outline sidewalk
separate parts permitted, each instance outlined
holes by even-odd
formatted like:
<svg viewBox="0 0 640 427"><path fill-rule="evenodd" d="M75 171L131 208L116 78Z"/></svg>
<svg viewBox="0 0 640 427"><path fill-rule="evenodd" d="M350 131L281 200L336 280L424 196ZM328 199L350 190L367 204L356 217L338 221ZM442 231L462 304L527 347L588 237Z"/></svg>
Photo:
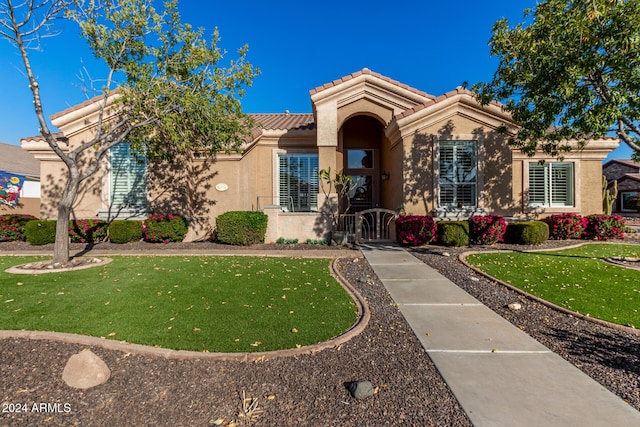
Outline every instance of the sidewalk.
<svg viewBox="0 0 640 427"><path fill-rule="evenodd" d="M640 413L571 364L517 328L428 266L400 248L391 246L363 246L362 252L388 291L472 422L476 426L608 426L625 426L640 425Z"/></svg>

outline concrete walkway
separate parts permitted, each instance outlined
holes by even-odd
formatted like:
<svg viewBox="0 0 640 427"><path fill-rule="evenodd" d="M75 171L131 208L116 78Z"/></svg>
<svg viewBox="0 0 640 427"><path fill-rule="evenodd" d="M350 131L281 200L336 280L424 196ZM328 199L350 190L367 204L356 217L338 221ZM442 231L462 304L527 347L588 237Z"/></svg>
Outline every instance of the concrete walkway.
<svg viewBox="0 0 640 427"><path fill-rule="evenodd" d="M470 419L474 426L563 426L640 426L640 413L571 364L514 326L437 272L401 248L390 246L364 246L361 250L385 286Z"/></svg>

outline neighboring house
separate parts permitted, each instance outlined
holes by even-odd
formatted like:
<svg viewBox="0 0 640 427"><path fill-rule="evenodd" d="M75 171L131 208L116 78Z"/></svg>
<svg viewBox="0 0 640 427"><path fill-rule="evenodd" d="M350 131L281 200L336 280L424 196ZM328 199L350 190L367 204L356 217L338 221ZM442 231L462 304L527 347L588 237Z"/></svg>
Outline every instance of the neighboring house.
<svg viewBox="0 0 640 427"><path fill-rule="evenodd" d="M40 216L40 162L30 153L20 148L20 146L0 143L0 170L13 174L25 176L24 183L20 191L18 202L16 206L11 206L4 204L0 204L0 214L29 214L35 216Z"/></svg>
<svg viewBox="0 0 640 427"><path fill-rule="evenodd" d="M126 145L119 146L103 164L103 173L84 184L74 210L75 217L142 217L148 212L179 212L191 219L190 239L204 238L214 227L216 216L229 210L261 210L269 215L268 242L280 237L305 239L324 237L329 227L326 217L320 213L325 202L317 174L319 169L343 170L359 184L350 195L354 211L378 207L396 210L402 205L407 214L433 214L443 217L465 217L475 213L497 214L508 217L537 217L553 213L574 212L589 214L602 212L601 192L592 190L601 187L602 161L619 143L618 139L606 138L589 141L586 147L566 154L562 161L540 155L529 157L510 147L498 129L505 125L514 132L517 127L499 103L480 106L471 92L460 88L436 97L366 69L310 90L313 114L253 114L258 127L240 154L219 154L210 165L198 160L186 168L144 163L131 157ZM40 137L22 140L22 146L40 159L43 191L42 216L54 217L62 166ZM52 121L72 146L89 137L97 118L98 102L91 100L53 116Z"/></svg>
<svg viewBox="0 0 640 427"><path fill-rule="evenodd" d="M640 201L638 197L640 193L640 163L627 159L614 159L603 165L603 174L607 179L610 189L613 185L613 181L617 181L618 194L613 208L613 212L625 215L636 214L640 213Z"/></svg>

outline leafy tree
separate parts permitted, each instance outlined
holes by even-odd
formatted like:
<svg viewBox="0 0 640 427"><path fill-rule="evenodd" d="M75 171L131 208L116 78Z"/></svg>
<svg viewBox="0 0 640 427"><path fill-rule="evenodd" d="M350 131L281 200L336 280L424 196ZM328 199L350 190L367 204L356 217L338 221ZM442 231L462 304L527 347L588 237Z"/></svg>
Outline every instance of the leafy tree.
<svg viewBox="0 0 640 427"><path fill-rule="evenodd" d="M634 150L634 157L640 156L640 42L640 2L636 0L543 0L535 8L524 10L525 22L510 28L508 20L503 19L495 23L490 41L491 54L500 60L492 82L477 84L473 87L482 103L489 103L491 99L503 102L515 121L521 125L510 142L532 156L538 148L553 156L561 156L575 147L567 143L567 139L578 140L578 148L584 146L586 140L614 133Z"/></svg>
<svg viewBox="0 0 640 427"><path fill-rule="evenodd" d="M242 112L239 100L258 72L247 60L247 45L239 49L237 58L224 67L220 65L226 53L218 48L219 35L216 29L208 42L203 31L181 22L176 0L166 0L161 11L154 8L154 0L17 0L7 0L0 3L0 35L19 50L30 85L41 134L65 165L68 172L59 204L53 262L64 263L69 260L68 227L71 211L81 183L98 171L101 161L113 146L127 141L134 149L150 158L169 159L187 153L210 156L218 152L236 150L251 129L251 120ZM53 135L46 121L38 83L31 66L29 48L41 38L54 34L54 26L59 19L69 19L77 23L95 56L103 60L109 70L104 85L94 103L97 107L98 117L92 138L76 147L61 147ZM118 114L109 112L114 106Z"/></svg>

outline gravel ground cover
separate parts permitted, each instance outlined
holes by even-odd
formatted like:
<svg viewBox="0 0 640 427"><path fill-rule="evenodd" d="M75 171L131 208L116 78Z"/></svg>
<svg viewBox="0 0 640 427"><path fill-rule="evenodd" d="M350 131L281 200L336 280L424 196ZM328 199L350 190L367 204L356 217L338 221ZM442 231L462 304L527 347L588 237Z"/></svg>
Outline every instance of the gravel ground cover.
<svg viewBox="0 0 640 427"><path fill-rule="evenodd" d="M16 403L27 403L28 413L0 412L0 425L57 425L108 426L131 425L181 426L215 425L215 421L260 426L334 425L349 426L469 426L469 421L384 288L364 259L360 257L340 259L337 270L366 298L372 318L364 332L341 346L312 354L249 363L207 360L171 360L91 347L92 351L102 358L112 370L111 379L104 385L83 391L70 388L60 379L67 358L87 347L68 343L19 339L0 340L0 411ZM636 408L640 410L640 335L612 329L558 312L480 276L459 262L456 255L465 250L430 246L411 250L416 256L439 271L501 315L574 364ZM355 380L370 380L378 392L362 401L351 398L343 383ZM293 250L292 256L308 248L323 250L319 247L303 245L262 245L261 249ZM257 400L257 408L252 417L243 414L242 395ZM49 403L50 412L32 412L33 403ZM171 248L187 250L205 247L200 244L175 244ZM149 250L144 244L132 244L126 249L138 251ZM523 305L522 310L512 311L505 306L516 301ZM15 245L0 244L0 251L20 250ZM566 246L566 242L548 242L543 247ZM213 248L233 250L223 245L206 244Z"/></svg>
<svg viewBox="0 0 640 427"><path fill-rule="evenodd" d="M146 425L153 426L206 426L222 420L240 425L270 426L329 425L354 426L469 426L469 421L384 288L362 257L342 259L338 264L340 273L366 298L372 317L364 332L339 347L307 355L248 363L205 360L170 360L91 347L92 351L104 360L112 371L111 379L103 385L83 391L70 388L61 380L61 373L69 357L86 347L57 342L16 339L0 340L0 401L2 405L26 403L29 413L0 413L0 425L57 425L104 426ZM362 400L352 398L343 383L358 380L369 380L378 391L375 395ZM255 417L242 416L242 394L248 398L257 399L258 411ZM60 412L38 413L31 411L34 403L60 403Z"/></svg>

